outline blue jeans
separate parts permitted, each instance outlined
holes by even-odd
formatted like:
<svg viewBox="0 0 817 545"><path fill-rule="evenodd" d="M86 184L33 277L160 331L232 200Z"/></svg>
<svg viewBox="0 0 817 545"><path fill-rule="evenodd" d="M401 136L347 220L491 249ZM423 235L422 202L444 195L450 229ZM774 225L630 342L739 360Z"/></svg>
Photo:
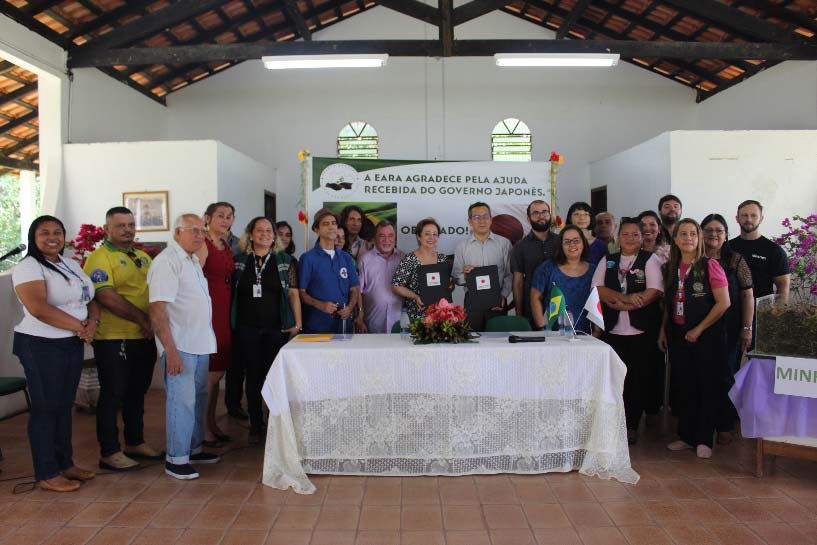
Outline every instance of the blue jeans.
<svg viewBox="0 0 817 545"><path fill-rule="evenodd" d="M197 355L179 351L183 366L182 372L176 375L168 375L166 369L166 353L162 353L161 359L166 391L166 427L167 449L166 461L181 465L189 463L189 455L200 453L204 434L204 424L208 393L209 354Z"/></svg>
<svg viewBox="0 0 817 545"><path fill-rule="evenodd" d="M13 352L19 358L24 369L31 400L31 410L28 423L28 432L36 480L49 480L74 465L72 459L72 407L83 366L83 343L78 337L52 339L19 333L14 333Z"/></svg>

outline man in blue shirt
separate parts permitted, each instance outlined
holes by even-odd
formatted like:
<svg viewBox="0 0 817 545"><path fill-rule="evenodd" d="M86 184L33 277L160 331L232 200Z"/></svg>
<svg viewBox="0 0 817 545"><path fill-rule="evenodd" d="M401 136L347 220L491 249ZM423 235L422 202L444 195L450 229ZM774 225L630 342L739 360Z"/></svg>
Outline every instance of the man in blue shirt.
<svg viewBox="0 0 817 545"><path fill-rule="evenodd" d="M299 289L304 315L304 331L308 333L341 333L345 322L347 334L352 331L351 313L358 303L359 291L359 283L354 259L346 251L334 249L338 226L337 217L326 208L321 208L314 216L312 229L318 236L318 240L313 248L302 255L299 264Z"/></svg>

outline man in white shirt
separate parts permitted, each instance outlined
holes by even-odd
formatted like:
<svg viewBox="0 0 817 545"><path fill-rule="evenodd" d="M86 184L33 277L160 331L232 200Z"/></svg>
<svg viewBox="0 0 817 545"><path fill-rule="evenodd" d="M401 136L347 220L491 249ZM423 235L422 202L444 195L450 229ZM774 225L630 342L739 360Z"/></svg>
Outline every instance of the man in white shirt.
<svg viewBox="0 0 817 545"><path fill-rule="evenodd" d="M194 479L200 477L190 463L216 463L221 460L218 455L202 452L203 430L207 400L207 384L209 365L209 354L216 352L216 340L212 325L212 305L208 290L208 285L195 252L204 244L205 230L203 220L194 214L182 214L174 224L174 239L154 260L148 273L150 307L149 312L165 374L167 455L165 473L178 479Z"/></svg>

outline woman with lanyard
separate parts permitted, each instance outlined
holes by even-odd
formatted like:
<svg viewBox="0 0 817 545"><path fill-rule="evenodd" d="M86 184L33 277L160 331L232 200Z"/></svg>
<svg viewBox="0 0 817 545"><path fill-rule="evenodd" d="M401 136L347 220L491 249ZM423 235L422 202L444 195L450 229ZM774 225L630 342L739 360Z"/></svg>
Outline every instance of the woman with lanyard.
<svg viewBox="0 0 817 545"><path fill-rule="evenodd" d="M438 223L432 218L426 218L417 223L415 230L418 248L404 256L399 263L392 280L392 289L395 294L404 298L404 308L409 318L412 322L423 318L424 305L419 294L419 280L417 274L418 266L443 263L447 262L447 256L436 251L440 230Z"/></svg>
<svg viewBox="0 0 817 545"><path fill-rule="evenodd" d="M31 224L28 234L28 255L13 268L12 280L17 296L23 306L24 318L14 329L13 352L20 360L25 372L31 403L28 432L36 480L41 489L59 492L74 491L80 487L80 482L92 479L96 474L75 466L72 459L72 407L82 368L84 352L83 341L88 344L93 340L99 320L100 309L93 299L94 285L77 262L62 258L65 241L65 228L60 220L52 216L40 216Z"/></svg>
<svg viewBox="0 0 817 545"><path fill-rule="evenodd" d="M753 280L747 262L740 253L732 251L727 243L728 237L728 229L726 221L720 214L710 214L701 222L706 253L709 258L718 260L726 274L731 304L724 318L726 340L725 351L721 360L721 384L719 416L716 425L719 444L728 444L732 442L735 425L738 415L728 393L734 383L734 375L739 370L741 357L751 344L754 309Z"/></svg>
<svg viewBox="0 0 817 545"><path fill-rule="evenodd" d="M610 255L596 266L592 284L597 287L602 306L605 330L601 338L612 347L627 367L623 396L627 425L628 443L636 444L637 433L647 394L648 365L654 363L649 357L655 344L655 334L660 323L660 311L658 303L664 288L660 260L651 252L641 249L642 239L639 222L636 218L622 218L619 230L620 252Z"/></svg>
<svg viewBox="0 0 817 545"><path fill-rule="evenodd" d="M235 286L231 317L239 352L245 361L246 369L246 393L250 423L249 444L256 445L260 443L264 430L261 401L261 390L268 371L280 348L302 330L301 310L295 261L280 244L275 246L275 231L271 222L263 217L256 217L247 225L241 243L247 255L238 257L236 263Z"/></svg>
<svg viewBox="0 0 817 545"><path fill-rule="evenodd" d="M669 443L668 450L675 451L695 448L698 458L711 458L719 400L720 357L723 352L723 326L721 318L730 305L726 275L718 261L705 256L701 229L695 220L685 218L678 222L673 231L673 243L665 272L665 308L658 343L662 351L669 349L672 379L678 386L677 407L679 440Z"/></svg>

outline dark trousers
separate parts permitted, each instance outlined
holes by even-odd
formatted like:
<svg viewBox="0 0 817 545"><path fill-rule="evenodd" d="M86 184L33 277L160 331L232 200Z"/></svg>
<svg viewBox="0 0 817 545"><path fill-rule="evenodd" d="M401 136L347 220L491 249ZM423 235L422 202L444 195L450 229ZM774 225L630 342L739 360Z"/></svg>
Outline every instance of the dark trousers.
<svg viewBox="0 0 817 545"><path fill-rule="evenodd" d="M24 369L31 401L31 410L28 423L28 432L36 480L49 480L74 465L72 458L72 407L81 374L83 359L83 342L77 337L52 339L19 333L14 333L13 353L19 358Z"/></svg>
<svg viewBox="0 0 817 545"><path fill-rule="evenodd" d="M246 395L251 431L258 432L263 431L263 422L261 390L271 365L279 350L288 341L288 335L278 330L249 326L239 325L236 331L238 343L246 368Z"/></svg>
<svg viewBox="0 0 817 545"><path fill-rule="evenodd" d="M650 336L645 333L637 335L618 335L606 333L601 338L614 349L616 353L626 366L627 370L624 386L623 397L627 426L627 430L637 430L644 410L648 389L648 366L653 362L649 359L650 353L649 349Z"/></svg>
<svg viewBox="0 0 817 545"><path fill-rule="evenodd" d="M94 353L98 369L100 391L96 414L97 434L102 457L110 456L120 451L119 432L117 425L117 415L121 408L124 427L125 445L136 446L144 442L143 430L144 398L150 386L157 357L157 351L155 341L151 339L120 339L118 340L98 340L93 342Z"/></svg>
<svg viewBox="0 0 817 545"><path fill-rule="evenodd" d="M740 363L743 354L740 349L739 340L733 339L727 339L725 354L721 361L720 392L720 404L716 426L717 431L722 432L730 432L735 430L735 423L738 418L737 412L728 394L735 382L734 377L740 367Z"/></svg>
<svg viewBox="0 0 817 545"><path fill-rule="evenodd" d="M470 326L472 331L479 332L484 331L488 320L494 317L507 314L503 311L497 311L489 309L479 310L471 308L471 298L470 293L465 293L464 306L466 310L466 319Z"/></svg>
<svg viewBox="0 0 817 545"><path fill-rule="evenodd" d="M678 414L678 433L681 440L693 446L705 445L711 448L720 404L721 380L721 364L719 356L723 353L722 343L724 339L714 326L705 331L694 344L685 340L683 328L673 325L670 334L670 356L672 380L677 387L677 395L672 409Z"/></svg>
<svg viewBox="0 0 817 545"><path fill-rule="evenodd" d="M666 370L665 361L665 354L657 347L657 333L648 334L648 339L644 347L645 357L647 360L646 379L644 397L645 401L644 410L649 415L656 415L663 405Z"/></svg>
<svg viewBox="0 0 817 545"><path fill-rule="evenodd" d="M232 358L230 366L227 368L225 376L225 405L229 411L235 410L240 408L244 390L245 374L245 363L240 349L236 343L232 343Z"/></svg>

